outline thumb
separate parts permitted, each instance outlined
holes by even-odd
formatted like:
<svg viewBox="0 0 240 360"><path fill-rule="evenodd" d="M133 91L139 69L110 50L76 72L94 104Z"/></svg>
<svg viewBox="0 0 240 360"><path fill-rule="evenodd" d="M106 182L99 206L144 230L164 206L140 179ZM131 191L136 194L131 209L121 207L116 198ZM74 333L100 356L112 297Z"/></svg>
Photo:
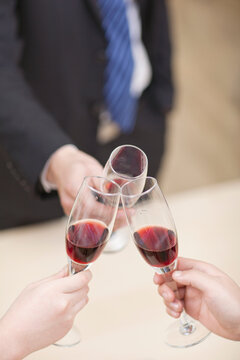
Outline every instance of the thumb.
<svg viewBox="0 0 240 360"><path fill-rule="evenodd" d="M68 272L68 267L66 264L60 271L43 279L38 282L38 284L50 281L55 280L66 277L67 275L68 277L69 270Z"/></svg>
<svg viewBox="0 0 240 360"><path fill-rule="evenodd" d="M54 274L48 277L49 280L54 280L66 277L69 274L68 265L65 265L61 270Z"/></svg>
<svg viewBox="0 0 240 360"><path fill-rule="evenodd" d="M190 286L199 290L203 292L208 293L215 287L216 283L213 278L212 276L197 270L188 270L184 271L174 271L172 277L177 283L187 286Z"/></svg>

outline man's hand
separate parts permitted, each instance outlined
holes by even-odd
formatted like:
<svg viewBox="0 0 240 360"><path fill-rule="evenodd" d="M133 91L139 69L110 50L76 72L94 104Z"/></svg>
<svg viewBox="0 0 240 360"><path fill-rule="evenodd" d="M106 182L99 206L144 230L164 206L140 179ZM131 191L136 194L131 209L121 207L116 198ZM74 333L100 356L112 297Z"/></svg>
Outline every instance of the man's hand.
<svg viewBox="0 0 240 360"><path fill-rule="evenodd" d="M103 169L101 165L96 159L89 155L79 150L71 145L66 145L55 152L51 157L48 169L46 176L46 180L51 183L56 185L60 200L61 204L66 215L69 215L75 199L81 184L85 176L96 175L102 175Z"/></svg>

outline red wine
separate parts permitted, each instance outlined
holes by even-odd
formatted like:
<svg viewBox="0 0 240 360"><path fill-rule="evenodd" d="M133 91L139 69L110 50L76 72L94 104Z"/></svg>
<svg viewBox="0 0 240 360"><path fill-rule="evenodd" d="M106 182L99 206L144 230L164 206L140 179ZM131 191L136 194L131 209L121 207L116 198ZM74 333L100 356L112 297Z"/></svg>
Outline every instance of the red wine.
<svg viewBox="0 0 240 360"><path fill-rule="evenodd" d="M124 146L123 148L119 150L119 151L112 161L112 167L116 173L117 173L130 177L135 177L141 175L144 169L145 165L145 160L140 150L136 148L129 148L128 146Z"/></svg>
<svg viewBox="0 0 240 360"><path fill-rule="evenodd" d="M109 233L109 231L105 224L101 222L96 220L82 220L70 226L69 227L66 238L66 250L69 257L75 262L83 264L87 264L92 262L96 260L102 251L106 243Z"/></svg>
<svg viewBox="0 0 240 360"><path fill-rule="evenodd" d="M105 186L107 191L110 193L114 193L116 187L113 183L109 181ZM117 178L113 178L112 180L120 186L120 187L124 185L124 184L128 181L123 179Z"/></svg>
<svg viewBox="0 0 240 360"><path fill-rule="evenodd" d="M155 267L162 267L167 266L173 262L177 258L178 248L176 236L174 232L165 228L158 226L146 226L134 233L135 242L140 253L148 264Z"/></svg>

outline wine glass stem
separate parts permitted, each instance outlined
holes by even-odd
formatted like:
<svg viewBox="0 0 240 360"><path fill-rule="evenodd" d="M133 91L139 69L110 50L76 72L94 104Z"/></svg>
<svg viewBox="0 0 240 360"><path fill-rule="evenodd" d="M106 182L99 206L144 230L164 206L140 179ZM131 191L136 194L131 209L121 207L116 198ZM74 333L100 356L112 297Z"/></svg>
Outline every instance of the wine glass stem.
<svg viewBox="0 0 240 360"><path fill-rule="evenodd" d="M180 317L180 326L179 330L182 335L188 335L192 334L195 331L196 327L193 321L190 320L184 309L183 309L182 313ZM172 279L172 270L176 268L176 262L173 269L167 269L166 273L163 275L165 279L165 281L171 283L171 286L170 286L175 293L177 298L180 299L179 294L177 283Z"/></svg>
<svg viewBox="0 0 240 360"><path fill-rule="evenodd" d="M71 275L73 275L79 272L81 272L86 270L91 266L88 264L84 265L74 262L68 255L68 259L69 273Z"/></svg>
<svg viewBox="0 0 240 360"><path fill-rule="evenodd" d="M184 309L183 310L180 317L180 325L179 330L182 335L189 335L193 333L195 331L196 327L194 324L194 322L190 320L187 314ZM173 286L174 290L176 293L177 298L180 299L179 294L177 283L174 280L173 282Z"/></svg>
<svg viewBox="0 0 240 360"><path fill-rule="evenodd" d="M189 321L188 317L184 309L180 317L180 329L179 329L181 334L185 335L189 335L193 333L194 332L196 328L193 322Z"/></svg>

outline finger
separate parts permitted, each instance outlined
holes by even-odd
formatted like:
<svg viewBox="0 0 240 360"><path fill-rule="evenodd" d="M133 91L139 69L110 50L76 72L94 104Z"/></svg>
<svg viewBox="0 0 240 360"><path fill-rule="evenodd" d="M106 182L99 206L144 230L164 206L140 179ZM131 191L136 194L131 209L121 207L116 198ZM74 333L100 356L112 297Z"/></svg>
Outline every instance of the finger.
<svg viewBox="0 0 240 360"><path fill-rule="evenodd" d="M172 311L177 313L181 313L183 309L183 305L181 301L176 299L174 302L168 302L164 301L165 304L168 309Z"/></svg>
<svg viewBox="0 0 240 360"><path fill-rule="evenodd" d="M155 273L153 279L154 283L157 285L161 285L165 283L165 281L164 276L157 273Z"/></svg>
<svg viewBox="0 0 240 360"><path fill-rule="evenodd" d="M175 296L176 298L180 300L184 299L186 288L184 285L183 287L179 288L175 291L174 290Z"/></svg>
<svg viewBox="0 0 240 360"><path fill-rule="evenodd" d="M179 318L181 314L181 312L178 312L174 311L171 309L167 307L166 310L167 313L171 316L175 318Z"/></svg>
<svg viewBox="0 0 240 360"><path fill-rule="evenodd" d="M188 270L184 271L176 271L173 273L173 277L176 282L182 284L186 286L190 286L198 289L201 291L205 292L209 292L212 290L216 287L216 281L212 276L200 271L194 270Z"/></svg>
<svg viewBox="0 0 240 360"><path fill-rule="evenodd" d="M169 286L169 283L164 283L164 284L159 286L158 289L159 294L166 300L169 301L173 301L176 299L183 299L185 295L185 285L176 286L172 287ZM175 281L174 284L176 284Z"/></svg>
<svg viewBox="0 0 240 360"><path fill-rule="evenodd" d="M51 280L63 278L67 276L68 276L69 272L68 265L65 265L60 271L47 278L49 280Z"/></svg>
<svg viewBox="0 0 240 360"><path fill-rule="evenodd" d="M64 183L61 189L62 195L64 195L66 199L65 201L72 202L70 201L74 201L77 195L81 184L83 179L81 175L77 176L74 174L75 176L72 175L71 181L69 178L69 181Z"/></svg>
<svg viewBox="0 0 240 360"><path fill-rule="evenodd" d="M176 295L173 290L169 288L169 287L165 284L162 285L158 287L158 292L160 296L162 296L164 300L168 302L172 302L176 299Z"/></svg>
<svg viewBox="0 0 240 360"><path fill-rule="evenodd" d="M124 213L123 210L118 210L115 220L114 226L114 230L115 230L122 227L127 225L126 218Z"/></svg>
<svg viewBox="0 0 240 360"><path fill-rule="evenodd" d="M91 216L91 218L101 218L104 213L106 218L107 219L112 219L113 211L112 205L110 208L109 205L110 203L111 205L116 201L118 196L114 194L111 195L105 195L91 189L89 193L91 195L87 197L85 195L85 200L82 205L82 209L81 210L84 217L86 217L86 215ZM109 196L112 198L110 200Z"/></svg>
<svg viewBox="0 0 240 360"><path fill-rule="evenodd" d="M172 273L169 272L169 273L160 274L156 272L154 275L153 279L154 283L160 285L164 283L167 283L170 287L173 286Z"/></svg>
<svg viewBox="0 0 240 360"><path fill-rule="evenodd" d="M190 269L198 270L202 272L206 273L210 275L217 276L221 274L223 272L213 265L202 261L187 258L179 257L178 259L177 266L177 270L192 270Z"/></svg>
<svg viewBox="0 0 240 360"><path fill-rule="evenodd" d="M89 291L89 288L87 284L86 286L85 286L79 290L74 292L68 293L65 295L68 297L69 301L71 304L71 306L74 306L81 301L86 297Z"/></svg>
<svg viewBox="0 0 240 360"><path fill-rule="evenodd" d="M171 287L173 288L177 286L176 285L172 278L172 272L164 273L165 274L160 274L156 272L154 275L153 279L154 283L160 285L164 283L166 283Z"/></svg>
<svg viewBox="0 0 240 360"><path fill-rule="evenodd" d="M92 277L90 270L86 270L78 273L71 276L66 277L62 279L59 279L59 285L61 289L64 293L71 293L79 290L88 284Z"/></svg>
<svg viewBox="0 0 240 360"><path fill-rule="evenodd" d="M88 296L85 296L85 297L80 300L80 301L75 304L73 308L73 312L76 314L81 310L82 310L83 307L87 305L86 304L90 301L89 300Z"/></svg>
<svg viewBox="0 0 240 360"><path fill-rule="evenodd" d="M59 189L59 193L61 205L66 215L69 215L71 211L75 198L74 196L69 196L66 192L65 190L60 191Z"/></svg>

